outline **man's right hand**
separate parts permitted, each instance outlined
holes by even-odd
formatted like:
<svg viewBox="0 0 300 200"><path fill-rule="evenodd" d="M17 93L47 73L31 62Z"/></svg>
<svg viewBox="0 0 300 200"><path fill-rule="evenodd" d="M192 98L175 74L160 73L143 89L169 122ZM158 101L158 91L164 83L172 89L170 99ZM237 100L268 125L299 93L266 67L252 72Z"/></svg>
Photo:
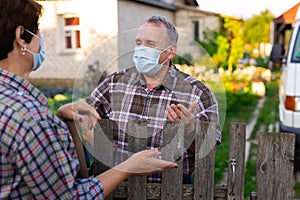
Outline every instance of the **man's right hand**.
<svg viewBox="0 0 300 200"><path fill-rule="evenodd" d="M70 103L62 106L57 110L56 115L57 117L64 121L71 120L82 122L87 119L85 116L86 114L89 118L90 129L95 128L97 121L101 119L99 115L95 109L84 101L78 101L80 102Z"/></svg>

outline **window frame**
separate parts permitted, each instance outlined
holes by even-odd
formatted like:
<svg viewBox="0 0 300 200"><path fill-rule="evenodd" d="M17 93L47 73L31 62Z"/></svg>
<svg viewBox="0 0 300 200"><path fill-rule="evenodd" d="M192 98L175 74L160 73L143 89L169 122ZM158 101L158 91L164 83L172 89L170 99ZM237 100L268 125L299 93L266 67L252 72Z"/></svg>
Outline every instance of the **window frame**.
<svg viewBox="0 0 300 200"><path fill-rule="evenodd" d="M81 49L82 48L81 41L81 32L80 17L77 15L64 15L62 16L63 24L63 31L62 29L63 35L63 51L67 53L72 53L77 51ZM77 19L77 21L78 23L71 25L73 24L67 24L67 20L72 18ZM68 49L68 44L69 42L71 46ZM70 40L68 43L67 39L69 36Z"/></svg>

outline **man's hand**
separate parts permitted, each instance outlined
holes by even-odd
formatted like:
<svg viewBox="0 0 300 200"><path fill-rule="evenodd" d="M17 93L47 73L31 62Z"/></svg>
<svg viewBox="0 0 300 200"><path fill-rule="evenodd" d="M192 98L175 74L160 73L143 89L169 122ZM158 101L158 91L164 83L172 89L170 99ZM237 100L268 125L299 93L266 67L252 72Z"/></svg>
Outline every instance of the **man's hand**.
<svg viewBox="0 0 300 200"><path fill-rule="evenodd" d="M101 119L99 115L95 109L91 106L87 104L87 103L83 101L78 101L80 102L70 103L62 106L57 110L56 115L58 117L62 120L64 121L71 120L82 122L83 122L88 119L87 118L83 116L87 115L89 120L89 129L95 128L97 120Z"/></svg>
<svg viewBox="0 0 300 200"><path fill-rule="evenodd" d="M178 121L182 120L184 124L185 132L188 133L192 132L194 129L194 125L195 117L194 113L197 105L197 101L193 101L190 105L188 109L181 104L176 104L178 105L172 104L166 108L167 110L166 114L168 119L172 121Z"/></svg>

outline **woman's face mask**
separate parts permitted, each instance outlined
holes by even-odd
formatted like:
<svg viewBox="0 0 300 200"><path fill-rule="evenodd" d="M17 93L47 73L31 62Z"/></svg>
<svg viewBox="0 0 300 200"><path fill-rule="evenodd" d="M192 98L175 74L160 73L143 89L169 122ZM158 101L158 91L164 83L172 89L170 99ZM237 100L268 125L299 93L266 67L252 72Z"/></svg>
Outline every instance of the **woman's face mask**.
<svg viewBox="0 0 300 200"><path fill-rule="evenodd" d="M44 40L42 36L39 36L26 29L24 30L26 31L32 35L33 36L39 39L40 41L40 49L39 53L35 53L27 49L25 50L28 52L33 55L34 65L32 71L34 71L38 69L41 65L45 59L44 42Z"/></svg>
<svg viewBox="0 0 300 200"><path fill-rule="evenodd" d="M158 63L161 53L171 47L169 47L163 50L163 51L156 49L144 46L140 45L142 46L136 46L134 51L133 60L138 71L140 73L147 75L153 75L159 71L162 68L163 64L169 59L167 59L161 64Z"/></svg>

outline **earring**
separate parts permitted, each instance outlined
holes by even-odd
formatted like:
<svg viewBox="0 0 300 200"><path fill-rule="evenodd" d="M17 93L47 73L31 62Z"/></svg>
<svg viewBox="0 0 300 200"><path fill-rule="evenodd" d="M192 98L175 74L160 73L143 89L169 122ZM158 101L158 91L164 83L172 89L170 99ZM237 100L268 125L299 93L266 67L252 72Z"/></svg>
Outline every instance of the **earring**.
<svg viewBox="0 0 300 200"><path fill-rule="evenodd" d="M25 55L27 48L26 50L26 46L24 46L21 48L22 54L23 55Z"/></svg>

